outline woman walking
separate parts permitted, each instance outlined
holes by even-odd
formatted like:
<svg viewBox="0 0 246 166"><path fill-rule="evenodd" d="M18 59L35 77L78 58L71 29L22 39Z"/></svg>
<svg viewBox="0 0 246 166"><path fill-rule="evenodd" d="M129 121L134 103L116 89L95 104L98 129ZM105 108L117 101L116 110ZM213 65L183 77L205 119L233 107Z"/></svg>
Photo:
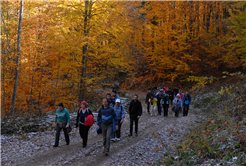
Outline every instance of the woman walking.
<svg viewBox="0 0 246 166"><path fill-rule="evenodd" d="M92 111L91 110L87 108L87 103L84 101L82 101L81 103L81 107L78 111L77 114L76 125L76 129L79 125L79 132L81 137L83 141L83 147L84 149L87 145L88 136L88 132L90 128L90 126L85 126L85 122L86 118L89 114L92 114Z"/></svg>

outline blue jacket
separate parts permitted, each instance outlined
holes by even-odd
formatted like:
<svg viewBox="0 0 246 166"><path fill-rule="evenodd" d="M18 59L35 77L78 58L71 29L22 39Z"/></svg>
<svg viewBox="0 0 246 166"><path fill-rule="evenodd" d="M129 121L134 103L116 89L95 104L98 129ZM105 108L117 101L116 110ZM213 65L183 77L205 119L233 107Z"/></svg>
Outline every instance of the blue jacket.
<svg viewBox="0 0 246 166"><path fill-rule="evenodd" d="M116 118L119 120L123 118L125 118L125 114L124 107L121 105L120 104L118 108L116 108L116 104L113 108L116 114Z"/></svg>
<svg viewBox="0 0 246 166"><path fill-rule="evenodd" d="M185 94L183 97L182 102L183 106L185 104L186 105L191 104L191 97L188 93L187 97ZM187 101L186 102L186 100L187 100Z"/></svg>
<svg viewBox="0 0 246 166"><path fill-rule="evenodd" d="M106 108L106 109L102 107L99 110L97 120L97 124L99 125L101 124L106 125L110 125L114 123L113 121L115 120L116 121L115 124L117 125L116 113L115 112L113 108L111 106L111 110L110 112L110 107Z"/></svg>

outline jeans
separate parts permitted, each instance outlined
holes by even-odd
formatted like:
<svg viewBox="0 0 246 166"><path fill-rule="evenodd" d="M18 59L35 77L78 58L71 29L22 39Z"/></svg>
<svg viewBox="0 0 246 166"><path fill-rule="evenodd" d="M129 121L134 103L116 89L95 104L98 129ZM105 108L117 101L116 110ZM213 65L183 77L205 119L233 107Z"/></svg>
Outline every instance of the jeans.
<svg viewBox="0 0 246 166"><path fill-rule="evenodd" d="M111 138L115 138L115 136L116 134L117 138L120 138L121 134L121 129L122 123L120 123L121 119L119 120L118 121L118 131L117 129L114 133L112 130Z"/></svg>
<svg viewBox="0 0 246 166"><path fill-rule="evenodd" d="M69 144L70 140L69 141L69 136L67 132L67 128L63 128L59 126L61 125L57 124L56 129L56 134L55 145L59 146L57 145L59 145L59 142L60 132L62 128L64 132L65 141L66 139L67 144Z"/></svg>
<svg viewBox="0 0 246 166"><path fill-rule="evenodd" d="M110 138L113 128L113 124L107 125L102 124L102 128L103 140L104 150L107 152L109 152L110 146Z"/></svg>

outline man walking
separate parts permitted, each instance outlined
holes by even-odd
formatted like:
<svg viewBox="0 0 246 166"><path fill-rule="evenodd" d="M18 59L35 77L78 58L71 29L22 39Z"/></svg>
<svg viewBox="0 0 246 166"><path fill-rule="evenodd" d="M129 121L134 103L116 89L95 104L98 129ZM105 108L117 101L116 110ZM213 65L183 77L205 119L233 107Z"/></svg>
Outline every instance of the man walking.
<svg viewBox="0 0 246 166"><path fill-rule="evenodd" d="M109 102L105 97L103 100L103 105L99 110L97 120L98 127L97 125L97 127L98 129L100 124L102 127L103 141L104 149L103 154L104 152L106 156L108 155L110 148L110 139L112 131L118 130L118 122L116 118L116 114L113 108L109 106Z"/></svg>
<svg viewBox="0 0 246 166"><path fill-rule="evenodd" d="M153 95L151 91L151 87L150 89L149 87L148 92L146 96L145 102L147 105L147 112L150 113L150 105L149 100L151 97L151 95Z"/></svg>
<svg viewBox="0 0 246 166"><path fill-rule="evenodd" d="M127 136L132 136L133 126L133 121L135 121L135 133L137 137L138 135L138 121L140 117L142 114L142 107L141 103L138 99L138 95L136 94L135 93L134 98L131 102L129 107L130 123L130 134Z"/></svg>
<svg viewBox="0 0 246 166"><path fill-rule="evenodd" d="M191 103L191 97L189 93L188 94L188 90L185 95L184 95L182 100L183 108L183 116L187 116L188 114L189 106Z"/></svg>

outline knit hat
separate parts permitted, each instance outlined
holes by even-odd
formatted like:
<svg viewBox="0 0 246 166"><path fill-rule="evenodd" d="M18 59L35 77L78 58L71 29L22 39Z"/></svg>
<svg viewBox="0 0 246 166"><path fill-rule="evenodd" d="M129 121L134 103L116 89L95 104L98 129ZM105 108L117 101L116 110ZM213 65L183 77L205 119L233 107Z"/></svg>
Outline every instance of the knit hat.
<svg viewBox="0 0 246 166"><path fill-rule="evenodd" d="M64 103L59 103L58 106L60 106L64 107L63 104Z"/></svg>
<svg viewBox="0 0 246 166"><path fill-rule="evenodd" d="M84 104L85 106L86 108L87 106L87 105L86 101L82 101L80 105Z"/></svg>
<svg viewBox="0 0 246 166"><path fill-rule="evenodd" d="M120 103L120 99L116 99L116 102Z"/></svg>

